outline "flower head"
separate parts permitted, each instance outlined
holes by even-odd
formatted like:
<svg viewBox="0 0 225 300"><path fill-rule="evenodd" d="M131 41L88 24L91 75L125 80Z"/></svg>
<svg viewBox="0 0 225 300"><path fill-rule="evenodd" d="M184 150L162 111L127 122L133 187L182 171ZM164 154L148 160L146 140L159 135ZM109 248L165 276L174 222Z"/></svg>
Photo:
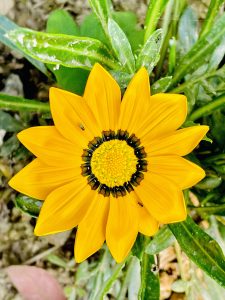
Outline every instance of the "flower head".
<svg viewBox="0 0 225 300"><path fill-rule="evenodd" d="M27 195L44 201L35 229L35 235L44 235L60 232L78 226L75 244L75 258L79 263L100 249L105 240L115 260L119 263L127 256L139 232L149 236L154 235L158 228L159 223L171 223L186 220L186 210L182 190L192 186L206 175L200 167L181 157L192 151L198 144L208 130L208 126L196 126L182 129L178 129L185 120L187 112L186 96L162 93L150 96L149 79L146 69L141 68L132 79L121 102L121 93L118 84L104 68L97 63L90 72L83 97L55 88L50 88L50 103L54 126L42 126L25 129L17 135L19 139L37 158L11 179L10 184L13 188Z"/></svg>

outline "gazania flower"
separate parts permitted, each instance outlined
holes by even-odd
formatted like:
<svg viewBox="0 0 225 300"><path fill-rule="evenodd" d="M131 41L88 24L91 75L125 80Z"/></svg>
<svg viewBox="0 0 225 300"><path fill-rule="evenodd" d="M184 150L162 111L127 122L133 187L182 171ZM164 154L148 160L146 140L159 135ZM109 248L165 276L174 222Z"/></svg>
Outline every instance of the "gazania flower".
<svg viewBox="0 0 225 300"><path fill-rule="evenodd" d="M46 235L71 229L78 225L75 244L75 260L80 262L99 250L105 240L115 260L120 263L129 253L139 232L149 236L154 235L158 228L159 223L169 223L183 221L186 217L186 210L182 190L190 187L202 179L205 174L200 167L181 157L192 151L198 144L208 130L208 126L196 126L177 130L185 120L187 112L186 96L171 94L157 94L150 97L149 78L146 70L142 67L133 78L128 87L121 103L121 93L118 84L104 68L97 63L93 68L88 79L83 97L55 88L50 88L50 105L55 126L42 126L25 129L17 135L19 139L37 158L11 179L10 184L16 190L30 196L44 201L35 229L35 235Z"/></svg>

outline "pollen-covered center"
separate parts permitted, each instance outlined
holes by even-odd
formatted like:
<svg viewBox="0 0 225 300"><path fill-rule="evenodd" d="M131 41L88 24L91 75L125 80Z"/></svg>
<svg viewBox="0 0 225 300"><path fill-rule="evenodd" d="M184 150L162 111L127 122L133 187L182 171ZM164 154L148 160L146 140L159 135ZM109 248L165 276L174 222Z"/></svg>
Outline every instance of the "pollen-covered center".
<svg viewBox="0 0 225 300"><path fill-rule="evenodd" d="M116 197L122 197L129 193L133 192L135 187L139 185L144 178L144 173L147 172L148 163L146 159L147 155L143 146L139 138L133 134L119 129L116 131L108 130L110 131L102 131L102 135L93 138L88 144L86 149L83 149L82 157L81 172L82 176L86 177L88 185L94 190L105 197L111 196Z"/></svg>
<svg viewBox="0 0 225 300"><path fill-rule="evenodd" d="M134 152L134 148L129 146L126 141L116 140L111 140L105 142L98 147L94 152L92 156L90 165L91 165L92 172L95 176L101 183L105 184L109 187L122 186L126 182L130 181L132 175L136 172L136 168L138 160Z"/></svg>

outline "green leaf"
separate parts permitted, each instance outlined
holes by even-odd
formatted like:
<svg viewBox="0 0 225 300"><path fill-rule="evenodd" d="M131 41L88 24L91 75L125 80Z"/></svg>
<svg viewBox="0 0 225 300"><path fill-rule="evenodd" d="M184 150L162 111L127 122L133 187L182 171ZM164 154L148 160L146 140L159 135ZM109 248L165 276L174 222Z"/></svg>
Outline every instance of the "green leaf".
<svg viewBox="0 0 225 300"><path fill-rule="evenodd" d="M175 240L174 236L166 225L160 229L153 238L147 246L145 252L148 254L152 255L160 253L162 251L172 245L175 241Z"/></svg>
<svg viewBox="0 0 225 300"><path fill-rule="evenodd" d="M59 70L54 70L54 74L56 78L58 86L58 87L66 90L79 95L83 95L83 94L88 76L90 71L78 68L69 68L62 66L61 66Z"/></svg>
<svg viewBox="0 0 225 300"><path fill-rule="evenodd" d="M143 45L144 35L144 30L139 27L138 22L136 14L132 12L128 12L126 11L124 12L120 11L118 12L113 12L112 17L125 33L131 45L131 47L133 51L133 53L138 51L141 47Z"/></svg>
<svg viewBox="0 0 225 300"><path fill-rule="evenodd" d="M140 260L142 256L146 246L146 237L143 235L139 233L134 244L132 248L132 255L137 257Z"/></svg>
<svg viewBox="0 0 225 300"><path fill-rule="evenodd" d="M0 148L0 157L2 157L8 159L9 157L9 152L12 156L12 158L17 150L18 150L19 146L19 141L15 134L14 133L11 137L6 140Z"/></svg>
<svg viewBox="0 0 225 300"><path fill-rule="evenodd" d="M175 236L181 248L191 260L216 281L222 286L225 287L225 259L222 251L218 243L214 240L206 233L188 216L185 222L176 223L168 225L171 230Z"/></svg>
<svg viewBox="0 0 225 300"><path fill-rule="evenodd" d="M141 262L141 284L138 297L139 300L159 300L160 292L160 288L158 272L157 268L155 264L154 256L144 253Z"/></svg>
<svg viewBox="0 0 225 300"><path fill-rule="evenodd" d="M222 95L216 98L212 101L206 105L199 108L193 112L189 118L189 120L194 121L204 116L207 116L211 114L216 110L217 110L221 109L225 107L225 94L222 94Z"/></svg>
<svg viewBox="0 0 225 300"><path fill-rule="evenodd" d="M214 175L209 176L205 177L202 181L198 183L195 187L203 190L211 190L217 188L222 182L222 178L215 175Z"/></svg>
<svg viewBox="0 0 225 300"><path fill-rule="evenodd" d="M43 63L37 60L32 58L23 51L23 49L19 48L16 44L16 43L9 39L6 35L6 34L12 30L18 29L20 27L15 24L15 23L11 21L6 17L2 15L0 15L0 42L1 42L13 50L15 50L21 54L32 64L43 73L48 76L49 76L47 69Z"/></svg>
<svg viewBox="0 0 225 300"><path fill-rule="evenodd" d="M62 33L70 35L79 36L79 28L75 22L72 17L67 11L60 9L59 9L50 13L49 17L48 17L46 30L50 33Z"/></svg>
<svg viewBox="0 0 225 300"><path fill-rule="evenodd" d="M67 267L67 261L63 259L57 255L53 254L49 254L46 258L46 260L50 262L52 264L66 269Z"/></svg>
<svg viewBox="0 0 225 300"><path fill-rule="evenodd" d="M154 83L151 87L151 90L152 94L161 93L166 91L170 84L172 79L172 76L169 76L161 78L155 82Z"/></svg>
<svg viewBox="0 0 225 300"><path fill-rule="evenodd" d="M102 43L107 44L108 42L108 41L103 30L101 25L98 20L95 14L91 13L91 14L86 16L80 26L80 36L88 37L100 40Z"/></svg>
<svg viewBox="0 0 225 300"><path fill-rule="evenodd" d="M220 43L222 38L224 38L225 32L225 14L223 14L215 23L210 31L199 40L195 44L191 49L182 59L180 63L177 67L172 81L170 86L174 86L176 84L186 75L197 69L206 62L207 58L212 54L214 50Z"/></svg>
<svg viewBox="0 0 225 300"><path fill-rule="evenodd" d="M176 64L177 56L177 42L175 38L173 37L172 37L169 42L169 49L168 66L168 70L169 74L172 74L174 70Z"/></svg>
<svg viewBox="0 0 225 300"><path fill-rule="evenodd" d="M202 26L200 35L201 37L208 33L213 25L215 19L219 11L220 6L224 3L224 0L211 0L205 20Z"/></svg>
<svg viewBox="0 0 225 300"><path fill-rule="evenodd" d="M73 68L78 67L78 68L91 69L96 62L98 62L110 69L117 69L119 65L112 56L109 50L99 40L83 37L78 37L61 34L52 34L39 32L21 28L9 32L8 36L16 45L22 49L28 54L36 59L50 64L61 65Z"/></svg>
<svg viewBox="0 0 225 300"><path fill-rule="evenodd" d="M144 40L147 41L152 33L155 31L158 21L163 13L167 3L168 3L169 0L151 0L149 4L148 9L146 16L145 25L145 35Z"/></svg>
<svg viewBox="0 0 225 300"><path fill-rule="evenodd" d="M208 67L207 72L214 70L216 70L223 59L225 55L225 38L223 38L221 42L217 48L214 51L210 59Z"/></svg>
<svg viewBox="0 0 225 300"><path fill-rule="evenodd" d="M28 214L33 217L37 218L40 212L41 206L42 208L43 201L38 200L21 194L17 196L15 200L15 205L24 212Z"/></svg>
<svg viewBox="0 0 225 300"><path fill-rule="evenodd" d="M135 69L135 62L130 43L129 42L124 32L123 31L115 21L111 19L109 19L108 24L108 29L111 41L112 46L116 55L122 66L122 69L130 73L134 73Z"/></svg>
<svg viewBox="0 0 225 300"><path fill-rule="evenodd" d="M181 56L182 56L188 52L192 47L194 45L198 38L198 17L195 11L192 7L188 7L184 12L181 17L179 22L178 31L178 43Z"/></svg>
<svg viewBox="0 0 225 300"><path fill-rule="evenodd" d="M119 84L121 89L123 89L127 87L132 78L132 74L127 73L123 72L116 71L112 71L110 72L111 74L118 83Z"/></svg>
<svg viewBox="0 0 225 300"><path fill-rule="evenodd" d="M32 111L37 113L42 112L50 112L50 108L48 103L45 103L34 100L25 99L21 97L16 96L12 96L0 93L0 108L8 109L16 111Z"/></svg>
<svg viewBox="0 0 225 300"><path fill-rule="evenodd" d="M4 112L5 111L0 111L0 129L2 129L8 132L16 132L21 130L22 128L22 126L20 122L18 121L8 113Z"/></svg>
<svg viewBox="0 0 225 300"><path fill-rule="evenodd" d="M147 70L149 74L150 74L154 67L157 63L160 58L160 51L162 44L162 30L160 29L154 32L148 39L143 46L139 54L136 63L137 70L138 69L142 66L144 66Z"/></svg>
<svg viewBox="0 0 225 300"><path fill-rule="evenodd" d="M97 17L99 21L102 26L104 32L108 39L110 40L108 30L108 19L112 17L111 16L112 5L110 1L111 0L89 0L89 3L93 11Z"/></svg>
<svg viewBox="0 0 225 300"><path fill-rule="evenodd" d="M198 212L201 216L210 215L225 216L225 204L219 204L221 205L217 205L213 206L211 205L207 206L195 207L190 208Z"/></svg>
<svg viewBox="0 0 225 300"><path fill-rule="evenodd" d="M215 140L220 146L223 150L224 149L225 133L225 115L222 110L216 110L218 111L214 111L211 118L210 119L211 130L210 130L212 135ZM221 168L222 173L224 172L223 169L224 168L221 164L222 170ZM223 98L225 102L225 94ZM215 168L217 166L213 165L211 165ZM219 169L217 169L219 173L220 173Z"/></svg>
<svg viewBox="0 0 225 300"><path fill-rule="evenodd" d="M61 88L77 94L82 95L84 90L87 79L89 72L90 71L78 68L71 68L60 66L60 68L56 68L52 65L48 65L49 69L53 72L56 78L58 86ZM69 13L63 10L56 10L50 14L47 23L47 33L55 33L73 35L79 35L80 33L79 27L78 27Z"/></svg>

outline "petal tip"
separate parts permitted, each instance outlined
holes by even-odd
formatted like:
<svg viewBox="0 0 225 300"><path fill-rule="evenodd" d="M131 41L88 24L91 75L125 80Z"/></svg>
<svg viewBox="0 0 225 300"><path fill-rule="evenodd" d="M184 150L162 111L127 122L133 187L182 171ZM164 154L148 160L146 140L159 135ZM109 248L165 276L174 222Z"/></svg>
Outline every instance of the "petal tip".
<svg viewBox="0 0 225 300"><path fill-rule="evenodd" d="M11 188L15 189L15 181L13 176L8 182L8 184Z"/></svg>

